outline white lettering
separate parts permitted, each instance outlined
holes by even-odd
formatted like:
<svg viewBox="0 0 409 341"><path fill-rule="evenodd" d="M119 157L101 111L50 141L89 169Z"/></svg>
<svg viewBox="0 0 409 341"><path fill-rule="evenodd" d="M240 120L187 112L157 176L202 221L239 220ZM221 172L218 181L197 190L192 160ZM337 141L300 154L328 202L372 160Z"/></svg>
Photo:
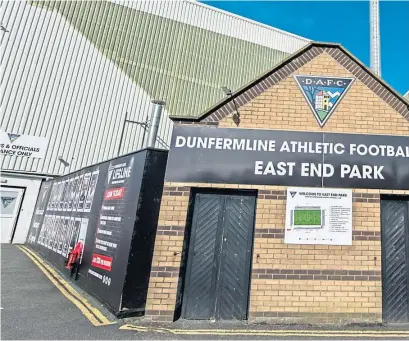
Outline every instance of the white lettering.
<svg viewBox="0 0 409 341"><path fill-rule="evenodd" d="M394 156L394 148L393 146L389 146L388 144L387 149L387 156L391 157Z"/></svg>
<svg viewBox="0 0 409 341"><path fill-rule="evenodd" d="M301 166L301 176L304 177L308 177L309 175L309 164L307 163L302 163Z"/></svg>
<svg viewBox="0 0 409 341"><path fill-rule="evenodd" d="M224 139L223 148L224 149L229 149L229 150L231 149L232 141L231 139Z"/></svg>
<svg viewBox="0 0 409 341"><path fill-rule="evenodd" d="M207 137L201 138L200 136L198 139L198 143L197 147L200 148L208 148L206 147L207 145Z"/></svg>
<svg viewBox="0 0 409 341"><path fill-rule="evenodd" d="M175 147L183 147L186 143L186 138L182 136L177 136L176 139Z"/></svg>
<svg viewBox="0 0 409 341"><path fill-rule="evenodd" d="M294 168L296 163L294 162L287 162L287 164L289 168L289 172L288 174L289 176L293 176L293 174Z"/></svg>
<svg viewBox="0 0 409 341"><path fill-rule="evenodd" d="M194 137L190 137L190 135L187 139L187 147L190 148L194 148L196 144L196 139L198 138Z"/></svg>
<svg viewBox="0 0 409 341"><path fill-rule="evenodd" d="M369 148L369 153L371 156L375 156L379 155L379 147L375 145L371 145Z"/></svg>
<svg viewBox="0 0 409 341"><path fill-rule="evenodd" d="M362 168L362 178L367 179L372 179L372 167L368 165L363 165Z"/></svg>
<svg viewBox="0 0 409 341"><path fill-rule="evenodd" d="M345 164L341 164L341 178L345 178L346 175L351 171L351 167L350 166Z"/></svg>
<svg viewBox="0 0 409 341"><path fill-rule="evenodd" d="M352 171L350 173L349 178L355 178L353 177L361 178L361 173L360 175L359 169L357 165L355 165L352 167Z"/></svg>
<svg viewBox="0 0 409 341"><path fill-rule="evenodd" d="M243 150L245 145L245 140L243 139L237 140L239 139L234 139L233 142L233 150Z"/></svg>
<svg viewBox="0 0 409 341"><path fill-rule="evenodd" d="M358 154L362 156L366 155L367 153L367 147L364 145L360 144L357 149Z"/></svg>
<svg viewBox="0 0 409 341"><path fill-rule="evenodd" d="M334 147L335 153L339 154L343 154L345 152L345 148L343 144L339 143L337 143Z"/></svg>
<svg viewBox="0 0 409 341"><path fill-rule="evenodd" d="M380 179L384 180L384 176L382 175L382 171L384 168L384 166L375 166L375 171L374 178L376 179Z"/></svg>
<svg viewBox="0 0 409 341"><path fill-rule="evenodd" d="M217 138L216 141L216 149L222 149L223 147L223 138Z"/></svg>
<svg viewBox="0 0 409 341"><path fill-rule="evenodd" d="M251 146L250 147L250 142L251 142L248 138L246 141L246 150L250 151L253 150Z"/></svg>
<svg viewBox="0 0 409 341"><path fill-rule="evenodd" d="M287 141L284 141L280 149L280 152L290 152L290 148Z"/></svg>
<svg viewBox="0 0 409 341"><path fill-rule="evenodd" d="M402 156L400 157L405 157L405 154L402 147L400 146L398 146L397 151L395 155L395 157Z"/></svg>
<svg viewBox="0 0 409 341"><path fill-rule="evenodd" d="M274 165L272 161L269 161L266 168L265 169L263 173L263 175L271 174L272 175L276 175L275 168L274 170Z"/></svg>
<svg viewBox="0 0 409 341"><path fill-rule="evenodd" d="M277 175L283 176L284 175L285 175L287 170L286 169L287 165L286 162L279 162L277 165L278 170L277 171Z"/></svg>
<svg viewBox="0 0 409 341"><path fill-rule="evenodd" d="M263 161L256 161L255 164L255 175L262 175L263 173Z"/></svg>
<svg viewBox="0 0 409 341"><path fill-rule="evenodd" d="M324 164L323 167L324 167L323 170L323 177L332 177L334 174L335 170L333 166L329 164Z"/></svg>

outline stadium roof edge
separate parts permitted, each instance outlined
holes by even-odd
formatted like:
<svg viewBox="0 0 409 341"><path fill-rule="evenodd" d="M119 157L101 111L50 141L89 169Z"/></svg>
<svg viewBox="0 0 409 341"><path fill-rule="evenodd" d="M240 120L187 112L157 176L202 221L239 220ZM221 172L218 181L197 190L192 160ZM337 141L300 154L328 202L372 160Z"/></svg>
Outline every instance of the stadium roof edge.
<svg viewBox="0 0 409 341"><path fill-rule="evenodd" d="M200 6L231 16L242 20L262 27L276 31L288 36L299 39L304 40L307 42L311 42L313 40L298 35L287 31L282 30L277 28L257 21L238 15L206 4L199 2L201 1L193 0L185 0L183 1L187 2Z"/></svg>
<svg viewBox="0 0 409 341"><path fill-rule="evenodd" d="M306 38L287 31L282 30L272 26L241 16L209 5L200 2L195 0L175 0L178 1L187 3L218 12L227 15L231 17L239 19L266 29L280 33L289 37L305 41L307 43L312 41ZM120 0L109 0L118 5L129 7L133 8L125 4ZM166 1L176 1L174 0L163 0Z"/></svg>
<svg viewBox="0 0 409 341"><path fill-rule="evenodd" d="M202 121L212 114L220 110L232 101L271 75L284 67L289 63L302 55L312 48L314 47L319 48L337 48L357 64L368 74L374 79L376 79L381 85L387 89L402 103L409 109L409 99L407 99L395 90L350 52L338 43L319 42L313 41L308 44L289 56L271 69L266 72L231 94L229 97L223 99L197 117L175 116L169 116L173 121L190 122L198 122ZM405 116L409 121L409 116Z"/></svg>

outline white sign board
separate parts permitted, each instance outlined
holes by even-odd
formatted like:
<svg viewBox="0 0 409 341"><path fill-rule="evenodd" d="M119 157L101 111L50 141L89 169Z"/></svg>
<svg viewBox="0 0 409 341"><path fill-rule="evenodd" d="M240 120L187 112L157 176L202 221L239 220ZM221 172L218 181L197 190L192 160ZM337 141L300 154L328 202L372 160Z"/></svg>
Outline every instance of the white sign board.
<svg viewBox="0 0 409 341"><path fill-rule="evenodd" d="M25 157L40 158L44 158L45 156L48 144L48 138L34 136L9 133L1 131L0 134L0 155L19 156Z"/></svg>
<svg viewBox="0 0 409 341"><path fill-rule="evenodd" d="M285 229L285 243L290 244L313 244L336 245L352 245L352 190L347 189L314 188L296 187L287 188L286 224Z"/></svg>

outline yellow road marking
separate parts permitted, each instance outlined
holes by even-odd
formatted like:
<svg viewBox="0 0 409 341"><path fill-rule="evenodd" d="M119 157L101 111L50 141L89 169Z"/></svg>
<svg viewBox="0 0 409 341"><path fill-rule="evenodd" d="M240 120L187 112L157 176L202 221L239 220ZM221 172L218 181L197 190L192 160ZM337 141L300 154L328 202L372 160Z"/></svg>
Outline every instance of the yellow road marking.
<svg viewBox="0 0 409 341"><path fill-rule="evenodd" d="M39 268L46 276L59 290L64 296L77 306L77 307L90 322L95 326L101 326L113 324L117 322L112 322L107 319L99 310L94 307L83 297L76 291L53 269L40 258L40 257L24 246L18 246L22 252L24 252Z"/></svg>
<svg viewBox="0 0 409 341"><path fill-rule="evenodd" d="M27 248L23 246L23 248L27 251L41 263L52 275L56 277L59 281L71 294L85 305L103 324L113 324L117 322L112 322L107 319L101 312L90 304L85 298L72 288L73 287L58 274L58 273L36 254Z"/></svg>
<svg viewBox="0 0 409 341"><path fill-rule="evenodd" d="M350 331L328 330L234 330L212 329L188 330L150 327L138 326L130 324L125 324L118 329L127 330L132 330L141 332L145 332L168 333L178 335L213 335L236 336L244 335L275 336L297 336L320 337L356 337L379 338L395 338L405 336L409 336L409 331Z"/></svg>

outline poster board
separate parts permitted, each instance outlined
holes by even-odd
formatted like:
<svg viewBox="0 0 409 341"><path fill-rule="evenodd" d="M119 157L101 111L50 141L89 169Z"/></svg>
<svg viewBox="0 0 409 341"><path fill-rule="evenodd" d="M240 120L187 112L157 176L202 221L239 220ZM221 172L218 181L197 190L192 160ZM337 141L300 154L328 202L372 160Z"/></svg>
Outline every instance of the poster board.
<svg viewBox="0 0 409 341"><path fill-rule="evenodd" d="M346 189L320 188L288 187L287 192L286 221L285 230L285 238L284 242L287 244L310 244L333 245L352 245L352 189Z"/></svg>

